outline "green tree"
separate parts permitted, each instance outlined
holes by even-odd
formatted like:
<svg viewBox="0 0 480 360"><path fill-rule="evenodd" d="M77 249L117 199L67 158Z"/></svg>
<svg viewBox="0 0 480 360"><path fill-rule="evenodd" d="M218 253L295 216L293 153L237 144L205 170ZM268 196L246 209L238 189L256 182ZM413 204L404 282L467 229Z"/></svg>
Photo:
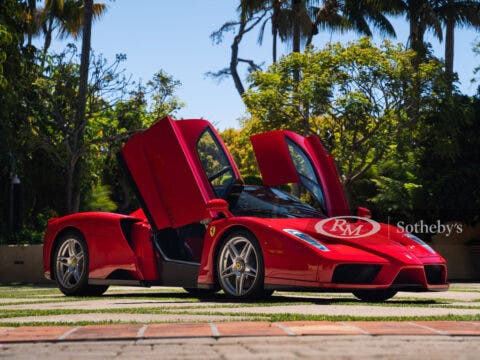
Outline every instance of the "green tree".
<svg viewBox="0 0 480 360"><path fill-rule="evenodd" d="M119 55L114 64L107 64L105 60L100 58L94 58L92 75L86 96L89 100L84 123L78 125L76 115L76 104L74 100L78 95L79 88L80 68L77 62L73 61L77 56L75 47L71 46L63 54L46 57L49 64L44 74L33 83L33 87L42 99L40 103L35 104L34 115L30 121L32 143L37 147L41 148L60 169L64 176L65 197L63 202L66 206L60 211L69 213L73 211L73 199L76 198L78 202L76 206L80 206L80 197L82 190L82 186L90 181L87 169L89 164L93 160L89 157L92 152L100 149L106 143L121 139L127 136L125 129L117 129L117 120L106 116L105 110L110 106L107 101L107 96L123 91L127 85L127 81L124 75L117 70L119 63L125 58ZM74 183L74 178L78 173L78 163L81 158L84 163L84 170L81 178L77 179L79 183ZM78 141L79 126L82 127L82 141Z"/></svg>
<svg viewBox="0 0 480 360"><path fill-rule="evenodd" d="M128 134L147 128L156 121L168 115L175 116L176 112L185 105L179 100L176 93L181 84L180 82L162 70L160 70L144 85L139 83L135 90L131 91L128 97L117 102L110 110L109 118L119 121L110 136L114 136L114 133L120 130ZM112 190L112 198L118 206L118 210L123 213L130 212L139 206L136 200L124 171L119 168L116 154L123 145L124 140L114 142L110 142L102 147L105 151L105 155L98 172L101 176L101 181Z"/></svg>
<svg viewBox="0 0 480 360"><path fill-rule="evenodd" d="M293 53L274 64L266 72L256 72L250 77L251 87L244 95L244 101L255 122L254 131L260 131L283 128L293 130L307 135L317 132L335 156L340 166L343 182L348 190L373 166L412 143L414 134L419 123L408 117L411 97L420 94L420 116L425 116L442 93L437 93L437 82L441 82L443 72L441 63L431 60L420 65L418 69L413 66L415 53L386 41L378 48L366 37L359 41L345 46L340 44L329 44L322 50L316 51L310 50L303 54ZM300 81L294 79L295 70L300 72Z"/></svg>
<svg viewBox="0 0 480 360"><path fill-rule="evenodd" d="M480 115L480 101L478 96L470 97L457 94L443 98L438 107L424 120L419 139L420 148L417 154L416 162L419 168L417 175L424 190L416 207L424 218L437 219L444 221L459 220L474 223L479 221L480 207L480 190L478 184L480 184L480 125L478 120Z"/></svg>
<svg viewBox="0 0 480 360"><path fill-rule="evenodd" d="M29 139L25 137L28 120L31 115L30 103L37 101L38 97L32 89L31 83L35 80L38 69L35 63L33 48L24 46L24 35L27 24L24 14L26 10L26 4L13 0L0 1L0 234L8 234L13 228L12 223L11 182L13 175L18 175L23 184L24 180L23 162L28 158L28 149Z"/></svg>
<svg viewBox="0 0 480 360"><path fill-rule="evenodd" d="M7 59L7 52L3 49L8 46L13 42L12 35L8 32L7 27L2 24L0 24L0 88L4 88L7 84L7 80L3 73L3 65Z"/></svg>
<svg viewBox="0 0 480 360"><path fill-rule="evenodd" d="M161 70L154 74L153 78L147 82L145 90L147 95L150 95L151 99L151 105L150 114L155 121L168 115L172 116L181 108L185 106L185 104L179 100L175 93L178 87L181 86L181 82L172 78L174 77Z"/></svg>
<svg viewBox="0 0 480 360"><path fill-rule="evenodd" d="M239 169L240 172L245 179L259 178L259 170L250 140L250 135L255 131L251 130L253 121L244 118L241 122L241 129L228 128L221 132L220 134ZM252 183L252 181L247 181L247 183Z"/></svg>

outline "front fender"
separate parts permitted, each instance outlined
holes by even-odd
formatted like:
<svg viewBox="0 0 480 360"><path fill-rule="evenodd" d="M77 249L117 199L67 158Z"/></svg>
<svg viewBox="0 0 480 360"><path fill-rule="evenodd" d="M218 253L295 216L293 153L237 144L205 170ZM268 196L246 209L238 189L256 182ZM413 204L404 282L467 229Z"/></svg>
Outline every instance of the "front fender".
<svg viewBox="0 0 480 360"><path fill-rule="evenodd" d="M275 279L283 279L313 282L317 280L317 270L320 258L318 252L313 248L306 246L306 244L273 227L266 225L259 219L246 217L242 218L230 218L217 220L210 223L206 233L198 279L198 283L204 285L211 285L215 283L215 279L214 275L216 251L221 240L231 231L237 228L245 229L251 232L257 239L262 249L264 259L265 271L265 283L276 283Z"/></svg>

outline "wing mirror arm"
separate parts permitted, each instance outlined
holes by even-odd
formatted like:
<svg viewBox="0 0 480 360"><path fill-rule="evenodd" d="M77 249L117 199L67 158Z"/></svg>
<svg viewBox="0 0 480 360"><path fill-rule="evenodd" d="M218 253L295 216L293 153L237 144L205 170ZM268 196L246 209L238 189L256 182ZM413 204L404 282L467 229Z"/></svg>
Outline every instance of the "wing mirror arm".
<svg viewBox="0 0 480 360"><path fill-rule="evenodd" d="M362 207L358 207L356 212L356 216L369 219L371 218L371 212L368 208Z"/></svg>
<svg viewBox="0 0 480 360"><path fill-rule="evenodd" d="M210 220L216 217L216 213L220 213L221 214L225 217L231 217L232 215L229 210L229 206L227 201L223 199L218 199L217 197L216 199L212 199L207 202L206 207L207 216L205 220L203 222L206 220ZM207 223L210 221L205 222Z"/></svg>

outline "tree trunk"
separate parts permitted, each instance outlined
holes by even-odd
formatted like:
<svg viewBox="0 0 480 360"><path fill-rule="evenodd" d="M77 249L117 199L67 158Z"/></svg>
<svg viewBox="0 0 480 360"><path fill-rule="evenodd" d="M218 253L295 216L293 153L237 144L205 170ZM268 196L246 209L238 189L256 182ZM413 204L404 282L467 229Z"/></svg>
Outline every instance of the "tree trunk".
<svg viewBox="0 0 480 360"><path fill-rule="evenodd" d="M324 9L319 9L315 16L315 19L311 26L311 28L307 38L306 44L306 48L310 46L312 44L313 38L317 33L318 35L318 26L319 26L322 14L322 11L332 11L329 7L328 9L322 8Z"/></svg>
<svg viewBox="0 0 480 360"><path fill-rule="evenodd" d="M232 51L231 53L230 68L229 66L231 76L232 76L234 83L238 93L242 97L245 91L243 84L237 70L238 62L238 57L239 45L242 39L245 30L246 24L246 20L242 18L237 35L234 38L234 40L231 46Z"/></svg>
<svg viewBox="0 0 480 360"><path fill-rule="evenodd" d="M273 1L273 11L271 19L272 33L273 42L272 43L272 58L274 64L277 60L277 49L278 27L278 19L280 12L281 2L279 1Z"/></svg>
<svg viewBox="0 0 480 360"><path fill-rule="evenodd" d="M410 19L410 23L409 44L411 49L415 49L416 46L418 41L418 24L416 23L416 19L412 16Z"/></svg>
<svg viewBox="0 0 480 360"><path fill-rule="evenodd" d="M84 133L86 122L85 116L87 96L89 67L91 44L91 31L93 12L93 0L84 0L84 2L82 48L79 79L79 88L75 116L75 131L74 152L80 152L83 146L84 140ZM71 212L78 212L79 208L79 198L81 187L81 180L83 177L83 162L81 158L76 162L76 166L73 172L76 176L72 179L73 183L72 185L73 193L71 197Z"/></svg>
<svg viewBox="0 0 480 360"><path fill-rule="evenodd" d="M272 22L272 34L273 38L272 47L272 62L275 63L276 63L277 59L277 31L278 33L276 26L275 28Z"/></svg>
<svg viewBox="0 0 480 360"><path fill-rule="evenodd" d="M72 197L73 191L73 177L74 167L71 165L69 165L66 170L66 190L65 188L66 194L65 193L66 199L66 213L68 214L73 213L73 201Z"/></svg>
<svg viewBox="0 0 480 360"><path fill-rule="evenodd" d="M36 12L36 0L28 0L28 8L31 16L34 17ZM32 45L32 41L33 37L32 28L30 28L27 38L27 45L30 46ZM32 19L31 21L33 21Z"/></svg>
<svg viewBox="0 0 480 360"><path fill-rule="evenodd" d="M446 27L445 46L445 67L447 74L452 75L453 73L454 50L454 32L455 24L453 19L449 17L445 23Z"/></svg>
<svg viewBox="0 0 480 360"><path fill-rule="evenodd" d="M300 52L301 42L301 37L300 16L301 5L302 1L300 0L293 0L292 6L293 18L293 36L292 51L295 52Z"/></svg>
<svg viewBox="0 0 480 360"><path fill-rule="evenodd" d="M51 45L52 36L53 30L53 18L48 19L48 24L45 24L43 28L45 35L43 50L41 56L41 68L43 69L45 65L46 58L48 50Z"/></svg>
<svg viewBox="0 0 480 360"><path fill-rule="evenodd" d="M53 29L53 18L48 19L48 23L45 28L45 37L43 51L44 57L47 52L51 44Z"/></svg>
<svg viewBox="0 0 480 360"><path fill-rule="evenodd" d="M119 208L120 212L125 212L130 209L131 204L132 200L130 194L130 188L127 183L127 180L124 175L120 175L119 182L122 192L124 196L123 202Z"/></svg>

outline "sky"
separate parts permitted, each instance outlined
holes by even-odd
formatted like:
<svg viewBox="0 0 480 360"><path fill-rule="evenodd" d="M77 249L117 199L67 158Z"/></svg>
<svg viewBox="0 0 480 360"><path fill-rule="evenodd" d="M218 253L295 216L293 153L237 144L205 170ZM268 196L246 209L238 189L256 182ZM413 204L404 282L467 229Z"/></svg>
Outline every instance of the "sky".
<svg viewBox="0 0 480 360"><path fill-rule="evenodd" d="M104 16L94 23L92 34L92 48L97 53L101 53L112 62L118 53L126 54L127 59L124 65L127 73L132 75L134 79L140 79L145 83L158 71L162 69L182 83L176 95L187 105L177 113L177 118L205 118L216 124L222 130L228 127L239 127L238 119L247 113L230 77L219 83L205 75L208 71L216 71L229 65L230 45L234 34L228 34L221 45L213 44L209 35L227 21L236 20L236 7L239 1L219 0L188 0L178 1L156 0L118 0L107 2L108 9ZM480 56L476 57L472 50L473 44L478 40L475 31L467 29L457 29L456 34L454 70L459 74L461 92L474 95L478 84L471 84L474 68L480 65ZM257 63L264 63L264 70L271 62L271 40L269 36L269 24L267 26L262 47L257 44L258 31L254 29L240 44L240 57L252 59ZM358 34L351 32L340 34L322 31L314 39L313 45L321 47L330 41L353 41L359 38ZM405 43L408 38L408 25L404 18L395 18L391 20L397 32L397 38L391 41ZM435 55L443 59L444 52L443 45L438 42L430 32L425 39L431 43ZM51 48L55 51L61 51L67 42L57 39ZM288 46L280 46L279 53L288 53ZM376 34L373 39L378 44L384 39Z"/></svg>

